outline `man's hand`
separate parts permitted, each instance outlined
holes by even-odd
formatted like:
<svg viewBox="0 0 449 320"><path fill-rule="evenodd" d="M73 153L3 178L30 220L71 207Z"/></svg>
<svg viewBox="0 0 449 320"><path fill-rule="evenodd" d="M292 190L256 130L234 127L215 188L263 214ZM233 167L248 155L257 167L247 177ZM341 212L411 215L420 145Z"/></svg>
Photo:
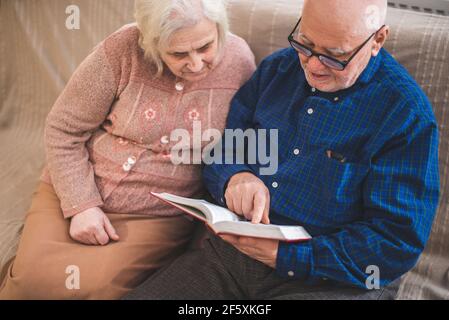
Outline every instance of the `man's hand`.
<svg viewBox="0 0 449 320"><path fill-rule="evenodd" d="M265 224L269 224L270 192L263 182L259 178L252 174L247 172L243 172L235 175L230 179L225 193L225 197L228 208L232 211L242 216L256 224L261 222Z"/></svg>
<svg viewBox="0 0 449 320"><path fill-rule="evenodd" d="M108 244L110 239L118 242L119 237L107 216L100 208L96 207L86 210L72 217L70 225L70 235L72 239L81 243L89 245L104 245Z"/></svg>
<svg viewBox="0 0 449 320"><path fill-rule="evenodd" d="M230 235L219 235L223 240L231 244L243 253L252 258L259 261L272 268L275 269L276 265L276 261L279 243L279 240L265 239L246 237L242 237Z"/></svg>

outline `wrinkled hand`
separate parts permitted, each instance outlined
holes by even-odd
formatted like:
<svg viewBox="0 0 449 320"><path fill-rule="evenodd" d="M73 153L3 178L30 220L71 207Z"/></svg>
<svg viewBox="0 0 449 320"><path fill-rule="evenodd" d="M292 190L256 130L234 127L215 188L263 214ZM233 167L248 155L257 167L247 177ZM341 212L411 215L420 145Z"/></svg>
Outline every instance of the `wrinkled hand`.
<svg viewBox="0 0 449 320"><path fill-rule="evenodd" d="M242 237L231 235L219 235L223 240L231 244L235 247L241 252L254 259L257 260L274 269L276 268L276 263L279 241L271 239L264 239L248 237Z"/></svg>
<svg viewBox="0 0 449 320"><path fill-rule="evenodd" d="M100 208L96 207L86 210L72 217L70 225L70 235L72 239L81 243L89 245L104 245L108 244L110 240L118 241L119 237L107 216Z"/></svg>
<svg viewBox="0 0 449 320"><path fill-rule="evenodd" d="M230 180L225 192L225 197L228 208L237 214L242 215L253 223L260 223L269 224L270 193L268 189L260 179L251 173L247 172L235 174Z"/></svg>

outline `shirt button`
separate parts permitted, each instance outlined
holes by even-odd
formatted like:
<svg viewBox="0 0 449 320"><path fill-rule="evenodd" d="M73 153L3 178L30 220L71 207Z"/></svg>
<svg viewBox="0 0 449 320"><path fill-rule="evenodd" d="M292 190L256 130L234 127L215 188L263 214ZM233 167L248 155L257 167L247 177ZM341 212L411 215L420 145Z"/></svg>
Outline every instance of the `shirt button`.
<svg viewBox="0 0 449 320"><path fill-rule="evenodd" d="M176 83L175 87L177 91L182 91L184 88L184 84L180 82Z"/></svg>
<svg viewBox="0 0 449 320"><path fill-rule="evenodd" d="M273 188L278 188L279 184L277 182L273 182L272 185Z"/></svg>
<svg viewBox="0 0 449 320"><path fill-rule="evenodd" d="M162 144L168 144L169 142L169 137L167 136L163 136L160 141L161 141Z"/></svg>
<svg viewBox="0 0 449 320"><path fill-rule="evenodd" d="M316 88L312 87L311 90L314 94L316 92Z"/></svg>
<svg viewBox="0 0 449 320"><path fill-rule="evenodd" d="M289 271L288 274L289 277L293 277L294 276L294 272L293 271Z"/></svg>
<svg viewBox="0 0 449 320"><path fill-rule="evenodd" d="M297 155L296 156L300 154L300 150L298 149L294 149L293 153L295 154L293 155Z"/></svg>
<svg viewBox="0 0 449 320"><path fill-rule="evenodd" d="M335 97L334 100L335 102L339 101L339 97Z"/></svg>
<svg viewBox="0 0 449 320"><path fill-rule="evenodd" d="M310 107L307 111L309 115L312 115L314 112L315 111L311 108Z"/></svg>

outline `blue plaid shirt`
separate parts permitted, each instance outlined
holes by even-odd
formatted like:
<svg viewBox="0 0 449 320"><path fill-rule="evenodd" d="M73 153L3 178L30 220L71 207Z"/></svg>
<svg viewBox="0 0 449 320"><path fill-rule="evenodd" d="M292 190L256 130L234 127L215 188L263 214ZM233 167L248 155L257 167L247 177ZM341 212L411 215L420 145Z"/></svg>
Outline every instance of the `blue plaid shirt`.
<svg viewBox="0 0 449 320"><path fill-rule="evenodd" d="M380 286L387 285L414 266L428 239L439 198L438 139L437 124L429 101L412 77L383 48L377 57L372 57L367 67L352 87L335 93L320 92L308 85L296 52L289 48L277 52L265 59L251 79L242 87L233 99L227 122L227 129L279 129L279 166L276 174L267 176L259 174L260 164L216 164L205 166L203 175L206 186L217 202L225 206L224 195L226 183L236 172L249 171L260 177L270 191L271 199L270 218L272 223L304 226L313 236L312 240L301 243L279 243L276 269L280 276L315 283L324 279L365 288L365 283L371 274L369 266L378 266L380 273ZM344 157L346 162L327 156L329 150Z"/></svg>

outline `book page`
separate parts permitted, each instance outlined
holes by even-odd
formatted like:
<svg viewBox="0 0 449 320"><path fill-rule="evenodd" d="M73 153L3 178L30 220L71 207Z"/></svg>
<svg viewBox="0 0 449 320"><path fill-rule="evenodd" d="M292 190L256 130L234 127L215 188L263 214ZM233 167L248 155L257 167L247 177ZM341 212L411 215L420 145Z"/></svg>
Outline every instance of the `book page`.
<svg viewBox="0 0 449 320"><path fill-rule="evenodd" d="M184 208L194 212L198 215L205 216L209 222L209 223L213 224L219 221L246 221L245 219L237 215L231 211L225 208L210 203L205 200L201 199L194 199L182 197L166 193L159 194L155 194L166 200L178 205L182 205Z"/></svg>
<svg viewBox="0 0 449 320"><path fill-rule="evenodd" d="M185 204L176 203L176 205L183 208L187 211L193 215L195 215L200 219L207 220L207 216L200 210L192 206L184 205Z"/></svg>
<svg viewBox="0 0 449 320"><path fill-rule="evenodd" d="M194 199L186 198L166 193L152 193L152 194L176 207L177 207L204 221L206 220L210 227L217 233L225 233L252 237L276 239L283 241L298 241L310 239L311 237L303 227L299 226L287 226L258 224L254 224L242 217L223 207L213 204L201 199Z"/></svg>
<svg viewBox="0 0 449 320"><path fill-rule="evenodd" d="M302 227L298 226L282 226L274 225L256 224L246 221L232 222L225 221L221 222L218 222L214 227L215 232L220 233L225 233L259 238L276 239L282 241L294 241L307 240L311 238L310 234Z"/></svg>
<svg viewBox="0 0 449 320"><path fill-rule="evenodd" d="M212 218L212 223L216 223L222 221L246 221L246 219L240 216L225 208L209 203L201 203L207 208L208 208L211 214Z"/></svg>

